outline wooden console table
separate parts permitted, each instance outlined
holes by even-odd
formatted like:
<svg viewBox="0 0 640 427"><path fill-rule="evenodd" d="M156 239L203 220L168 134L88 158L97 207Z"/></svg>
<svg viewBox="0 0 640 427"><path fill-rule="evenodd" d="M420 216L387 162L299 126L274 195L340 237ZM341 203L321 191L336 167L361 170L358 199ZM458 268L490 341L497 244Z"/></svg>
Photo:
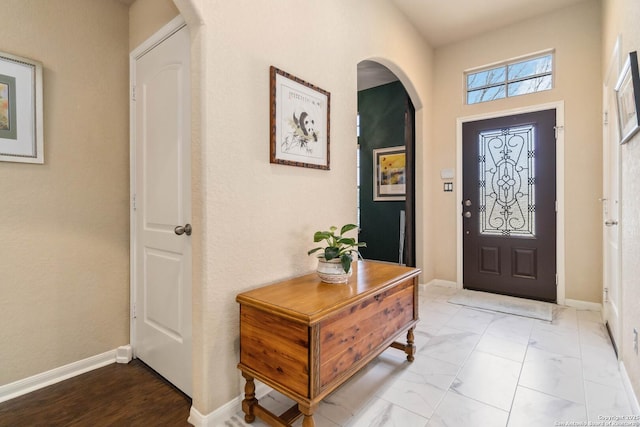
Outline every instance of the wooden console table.
<svg viewBox="0 0 640 427"><path fill-rule="evenodd" d="M418 320L418 269L377 262L357 261L348 284L323 284L315 273L302 276L239 294L236 299L240 306L240 362L238 366L246 380L245 395L242 405L246 421L251 424L257 416L272 426L288 426L304 414L303 427L314 427L313 414L320 401L390 346L406 352L408 361L413 361L415 350L413 330ZM255 378L294 400L297 404L280 416L275 415L260 405L255 397ZM394 341L405 330L407 334L406 344Z"/></svg>

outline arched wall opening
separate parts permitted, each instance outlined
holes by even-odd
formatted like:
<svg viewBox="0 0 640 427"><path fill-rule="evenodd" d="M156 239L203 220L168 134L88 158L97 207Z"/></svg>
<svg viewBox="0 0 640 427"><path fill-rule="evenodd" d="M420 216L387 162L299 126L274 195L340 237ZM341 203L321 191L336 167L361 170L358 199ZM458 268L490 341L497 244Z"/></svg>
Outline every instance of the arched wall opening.
<svg viewBox="0 0 640 427"><path fill-rule="evenodd" d="M368 243L361 251L364 258L415 266L420 263L416 252L418 240L416 215L417 197L422 197L416 193L416 173L421 163L416 161L416 109L421 108L421 102L411 83L397 66L382 59L371 59L358 62L358 202L359 239Z"/></svg>

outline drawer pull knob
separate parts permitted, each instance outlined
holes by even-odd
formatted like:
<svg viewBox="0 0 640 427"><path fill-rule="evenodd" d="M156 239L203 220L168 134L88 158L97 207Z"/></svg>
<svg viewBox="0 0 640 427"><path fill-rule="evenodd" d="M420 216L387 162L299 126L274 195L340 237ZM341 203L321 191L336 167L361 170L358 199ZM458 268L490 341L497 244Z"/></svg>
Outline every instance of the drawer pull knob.
<svg viewBox="0 0 640 427"><path fill-rule="evenodd" d="M374 297L375 301L380 301L381 297L381 295L375 295Z"/></svg>

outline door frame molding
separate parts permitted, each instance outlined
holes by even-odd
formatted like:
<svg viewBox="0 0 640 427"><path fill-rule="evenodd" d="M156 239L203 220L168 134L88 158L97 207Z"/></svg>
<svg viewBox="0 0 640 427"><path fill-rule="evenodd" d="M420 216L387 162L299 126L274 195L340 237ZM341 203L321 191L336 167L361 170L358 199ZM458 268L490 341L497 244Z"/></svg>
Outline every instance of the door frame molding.
<svg viewBox="0 0 640 427"><path fill-rule="evenodd" d="M463 266L462 199L462 141L463 133L462 128L464 123L513 115L555 109L557 133L556 144L556 195L557 199L556 228L556 262L558 279L557 288L557 304L561 305L565 304L565 240L564 236L565 228L565 210L564 205L565 201L564 186L565 177L564 158L564 101L557 101L548 103L491 112L456 118L456 180L458 184L455 189L456 211L456 239L457 245L456 264L456 285L458 289L463 289Z"/></svg>
<svg viewBox="0 0 640 427"><path fill-rule="evenodd" d="M136 114L134 100L134 86L136 79L136 61L153 48L187 25L182 15L178 16L166 24L150 37L129 53L129 89L130 111L130 151L129 155L130 167L130 195L129 199L130 207L130 344L133 350L133 357L136 357L135 309L137 284L136 281L136 238L137 234L136 225L135 197L136 193Z"/></svg>

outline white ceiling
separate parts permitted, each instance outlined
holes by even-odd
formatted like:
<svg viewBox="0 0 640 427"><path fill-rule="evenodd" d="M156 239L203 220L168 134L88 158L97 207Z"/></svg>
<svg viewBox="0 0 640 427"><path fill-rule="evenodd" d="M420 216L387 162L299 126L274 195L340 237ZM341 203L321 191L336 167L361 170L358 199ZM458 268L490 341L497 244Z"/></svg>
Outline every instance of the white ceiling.
<svg viewBox="0 0 640 427"><path fill-rule="evenodd" d="M540 15L578 3L585 0L444 0L390 0L405 14L408 19L425 38L432 47L436 48L451 43L463 40L488 31L506 26Z"/></svg>
<svg viewBox="0 0 640 427"><path fill-rule="evenodd" d="M398 78L388 69L384 66L376 62L370 61L361 61L357 67L357 89L359 91L386 84L398 80Z"/></svg>
<svg viewBox="0 0 640 427"><path fill-rule="evenodd" d="M421 34L430 45L435 48L464 40L495 29L503 27L574 4L585 0L391 0ZM374 62L364 61L358 67L358 90L362 90L388 83L397 79L387 68Z"/></svg>

